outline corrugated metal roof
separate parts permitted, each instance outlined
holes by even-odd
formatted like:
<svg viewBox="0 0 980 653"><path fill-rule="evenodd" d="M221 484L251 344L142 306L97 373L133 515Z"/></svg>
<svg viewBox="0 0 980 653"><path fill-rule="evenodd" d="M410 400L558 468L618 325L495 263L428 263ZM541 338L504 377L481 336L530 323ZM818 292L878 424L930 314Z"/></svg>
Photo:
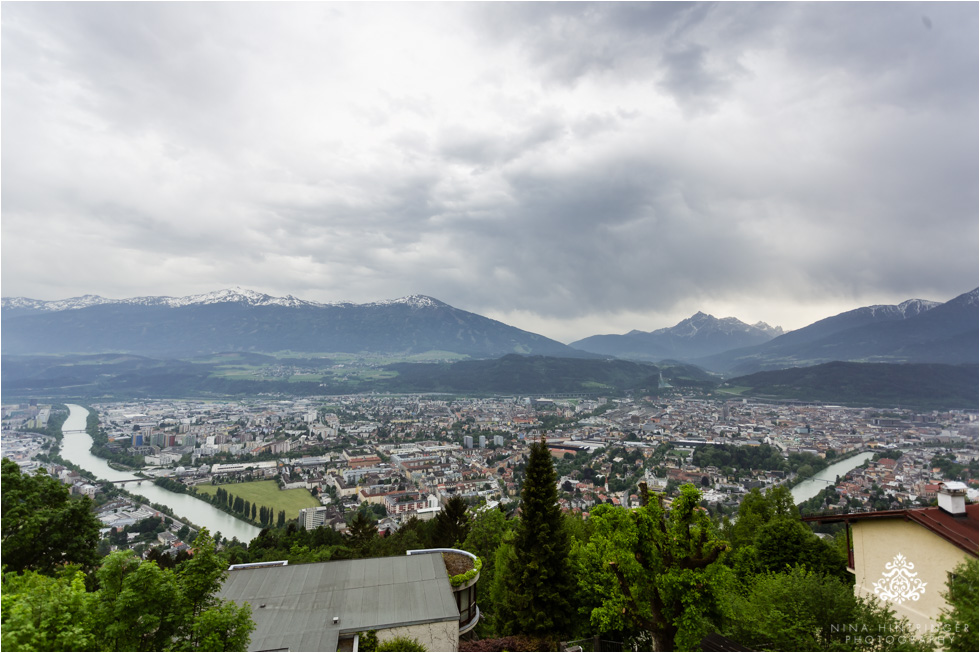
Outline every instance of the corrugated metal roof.
<svg viewBox="0 0 980 653"><path fill-rule="evenodd" d="M288 648L294 651L336 651L340 634L405 625L459 620L459 615L441 555L434 553L412 556L336 561L302 565L234 570L230 572L219 593L221 598L250 603L256 627L249 646L250 651ZM333 617L339 617L339 624L333 624Z"/></svg>

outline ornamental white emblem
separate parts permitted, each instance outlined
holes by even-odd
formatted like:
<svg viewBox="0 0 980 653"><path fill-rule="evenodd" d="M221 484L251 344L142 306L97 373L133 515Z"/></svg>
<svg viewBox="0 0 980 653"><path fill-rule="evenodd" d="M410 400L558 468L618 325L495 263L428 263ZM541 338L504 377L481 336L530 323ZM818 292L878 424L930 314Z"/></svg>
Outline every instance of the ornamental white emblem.
<svg viewBox="0 0 980 653"><path fill-rule="evenodd" d="M886 570L883 574L881 579L873 585L874 592L883 600L900 604L907 600L917 601L924 592L926 584L917 578L917 572L913 572L914 565L901 554L897 554L892 562L886 564Z"/></svg>

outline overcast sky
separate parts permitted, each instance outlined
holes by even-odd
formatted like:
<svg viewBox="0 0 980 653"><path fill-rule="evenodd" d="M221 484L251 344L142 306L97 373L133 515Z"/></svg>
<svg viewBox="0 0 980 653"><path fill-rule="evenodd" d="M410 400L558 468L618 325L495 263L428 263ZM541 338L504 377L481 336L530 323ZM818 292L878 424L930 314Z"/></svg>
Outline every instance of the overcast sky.
<svg viewBox="0 0 980 653"><path fill-rule="evenodd" d="M309 300L366 302L422 294L566 342L594 334L668 327L697 311L794 328L857 306L916 298L944 301L978 286L978 3L485 3L3 3L2 14L2 295L52 300L87 294L119 298L147 295L181 296L236 286Z"/></svg>

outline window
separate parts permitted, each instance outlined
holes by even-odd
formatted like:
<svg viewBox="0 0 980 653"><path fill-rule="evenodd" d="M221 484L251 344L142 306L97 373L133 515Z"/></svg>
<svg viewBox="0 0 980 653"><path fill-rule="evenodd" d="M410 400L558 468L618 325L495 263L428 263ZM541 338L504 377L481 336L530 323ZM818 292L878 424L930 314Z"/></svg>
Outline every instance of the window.
<svg viewBox="0 0 980 653"><path fill-rule="evenodd" d="M457 604L460 614L460 624L465 624L470 622L476 614L475 598L476 594L475 590L477 586L473 585L454 592Z"/></svg>

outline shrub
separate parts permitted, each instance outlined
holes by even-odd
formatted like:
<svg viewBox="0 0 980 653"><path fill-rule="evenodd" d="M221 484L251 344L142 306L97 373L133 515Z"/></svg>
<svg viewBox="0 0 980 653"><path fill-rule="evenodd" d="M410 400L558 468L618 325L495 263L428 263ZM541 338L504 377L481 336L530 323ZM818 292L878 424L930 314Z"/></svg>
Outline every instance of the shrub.
<svg viewBox="0 0 980 653"><path fill-rule="evenodd" d="M380 643L375 650L379 652L428 651L417 639L400 636Z"/></svg>
<svg viewBox="0 0 980 653"><path fill-rule="evenodd" d="M471 569L461 574L455 575L450 577L450 584L454 587L458 587L468 582L478 574L482 567L482 561L478 556L474 563L474 567Z"/></svg>
<svg viewBox="0 0 980 653"><path fill-rule="evenodd" d="M555 644L548 639L526 636L508 636L499 638L465 641L460 641L458 650L462 653L478 653L504 651L522 652L529 651L546 651L555 650Z"/></svg>

